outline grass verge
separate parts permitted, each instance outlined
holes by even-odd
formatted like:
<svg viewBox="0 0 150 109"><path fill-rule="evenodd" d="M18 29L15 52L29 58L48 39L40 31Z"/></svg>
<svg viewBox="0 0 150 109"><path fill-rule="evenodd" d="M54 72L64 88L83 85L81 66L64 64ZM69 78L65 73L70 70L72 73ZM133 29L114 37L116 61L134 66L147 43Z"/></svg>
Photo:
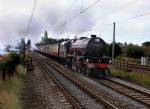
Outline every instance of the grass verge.
<svg viewBox="0 0 150 109"><path fill-rule="evenodd" d="M111 68L112 74L113 76L118 77L124 80L135 83L136 84L143 86L150 89L150 75L140 72L133 72L135 71L127 72L122 70L112 69Z"/></svg>
<svg viewBox="0 0 150 109"><path fill-rule="evenodd" d="M18 65L17 68L17 72L14 76L14 77L9 80L3 81L0 79L0 104L1 102L0 107L0 109L22 109L22 104L20 100L20 97L23 90L22 90L25 85L24 84L25 79L26 75L24 67L20 65Z"/></svg>

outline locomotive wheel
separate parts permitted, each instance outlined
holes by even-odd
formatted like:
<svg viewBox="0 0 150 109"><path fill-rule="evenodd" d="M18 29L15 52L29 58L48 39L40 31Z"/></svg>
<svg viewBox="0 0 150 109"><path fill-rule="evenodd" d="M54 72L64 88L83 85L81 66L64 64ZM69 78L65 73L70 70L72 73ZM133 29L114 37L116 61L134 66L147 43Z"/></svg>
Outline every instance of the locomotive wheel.
<svg viewBox="0 0 150 109"><path fill-rule="evenodd" d="M73 63L72 66L73 71L77 71L76 67Z"/></svg>
<svg viewBox="0 0 150 109"><path fill-rule="evenodd" d="M110 69L107 68L106 71L107 71L107 75L110 76L111 76L111 72Z"/></svg>
<svg viewBox="0 0 150 109"><path fill-rule="evenodd" d="M96 71L94 70L96 69L90 69L90 71L89 75L93 77L96 77L97 75Z"/></svg>
<svg viewBox="0 0 150 109"><path fill-rule="evenodd" d="M84 73L85 73L86 77L87 75L88 77L91 72L91 70L90 69L86 69Z"/></svg>
<svg viewBox="0 0 150 109"><path fill-rule="evenodd" d="M77 67L77 72L80 73L81 73L81 71L79 67Z"/></svg>
<svg viewBox="0 0 150 109"><path fill-rule="evenodd" d="M77 69L78 73L82 73L83 71L81 65L78 65Z"/></svg>
<svg viewBox="0 0 150 109"><path fill-rule="evenodd" d="M107 76L106 75L106 73L105 69L100 69L100 73L102 76L103 77Z"/></svg>

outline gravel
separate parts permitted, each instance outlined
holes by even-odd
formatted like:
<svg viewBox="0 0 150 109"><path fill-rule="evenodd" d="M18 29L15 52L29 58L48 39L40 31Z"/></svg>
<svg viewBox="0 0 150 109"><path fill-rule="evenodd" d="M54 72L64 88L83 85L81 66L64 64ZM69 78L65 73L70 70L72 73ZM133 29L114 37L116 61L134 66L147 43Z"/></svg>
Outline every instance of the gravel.
<svg viewBox="0 0 150 109"><path fill-rule="evenodd" d="M43 72L39 67L35 61L33 63L35 67L34 66L34 71L28 73L26 81L26 87L24 92L25 92L22 98L23 100L24 109L72 109L72 106L67 100L63 94L57 87L51 79L47 79Z"/></svg>
<svg viewBox="0 0 150 109"><path fill-rule="evenodd" d="M63 85L72 95L79 103L80 101L81 106L85 109L103 109L105 108L104 105L103 105L98 102L93 98L80 89L79 88L79 87L75 85L75 84L68 80L63 76L61 75L52 68L49 66L47 66L53 75L56 75L54 76L58 78L56 79L59 79Z"/></svg>
<svg viewBox="0 0 150 109"><path fill-rule="evenodd" d="M116 78L110 78L113 80L119 82L128 86L131 86L136 89L146 92L150 94L150 89L148 89L144 87L137 85L133 83L129 82Z"/></svg>
<svg viewBox="0 0 150 109"><path fill-rule="evenodd" d="M122 94L121 94L114 90L103 85L98 83L93 80L90 79L86 77L73 72L68 70L67 68L66 70L65 70L67 75L71 76L73 78L77 81L79 81L86 86L91 87L95 93L97 93L104 99L116 106L120 109L148 109L150 108L146 106L144 105L143 105L135 100L128 97ZM71 85L70 84L68 81L66 84L66 89L68 86L68 91L70 88L70 92L73 91L75 92L73 93L77 92L75 88ZM83 95L81 93L80 97L78 94L80 93L77 93L77 95L74 94L75 97L77 97L77 100L81 101L81 102L86 100L82 99L84 100L81 100ZM59 77L60 80L65 83L63 83L64 85L67 80L64 80L66 79L58 76L60 76L60 74L56 73L55 75ZM87 101L87 102L83 102L83 106L84 104L85 103L92 104L92 106L88 107L85 107L91 109L96 109L94 108L101 109L96 107L93 108L93 106L92 101L91 103ZM53 72L54 72L51 68L50 70ZM72 86L74 88L72 91ZM103 105L102 108L104 108ZM61 68L60 69L61 71Z"/></svg>
<svg viewBox="0 0 150 109"><path fill-rule="evenodd" d="M91 79L87 77L77 74L81 78L86 81L87 81L95 86L97 91L98 91L102 94L100 95L109 102L110 102L114 103L120 107L120 105L122 109L124 108L125 109L148 109L150 108L146 106L141 104L141 103L138 102L133 99L130 98L122 94L121 94L114 90L103 85L98 83Z"/></svg>

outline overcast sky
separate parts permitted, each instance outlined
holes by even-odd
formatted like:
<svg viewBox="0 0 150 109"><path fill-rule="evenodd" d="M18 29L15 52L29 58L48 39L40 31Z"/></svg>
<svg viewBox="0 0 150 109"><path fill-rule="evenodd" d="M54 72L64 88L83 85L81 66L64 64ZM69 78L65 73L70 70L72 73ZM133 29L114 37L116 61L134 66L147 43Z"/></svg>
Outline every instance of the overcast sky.
<svg viewBox="0 0 150 109"><path fill-rule="evenodd" d="M107 42L112 42L112 35L113 25L110 25L114 22L120 21L132 18L132 17L140 15L140 14L150 12L150 0L102 0L84 13L74 20L70 22L65 25L59 26L64 23L85 9L97 0L38 0L37 6L31 23L30 29L28 34L26 34L26 30L29 18L30 18L31 12L33 5L34 0L0 0L0 46L8 44L14 44L18 42L21 37L31 38L33 43L40 41L40 38L43 34L44 30L47 30L49 34L49 37L58 38L64 38L68 37L72 38L76 35L81 36L86 36L89 34L96 34L102 38ZM116 42L129 42L137 44L141 44L145 41L150 41L150 14L140 17L124 22L116 23ZM120 10L113 12L119 8Z"/></svg>

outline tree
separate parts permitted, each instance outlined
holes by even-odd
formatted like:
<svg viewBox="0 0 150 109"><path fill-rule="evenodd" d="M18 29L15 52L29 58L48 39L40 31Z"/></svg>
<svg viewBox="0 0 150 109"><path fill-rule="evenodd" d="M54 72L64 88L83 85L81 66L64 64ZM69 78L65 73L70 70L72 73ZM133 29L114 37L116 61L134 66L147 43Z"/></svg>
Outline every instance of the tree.
<svg viewBox="0 0 150 109"><path fill-rule="evenodd" d="M120 44L121 43L115 43L115 50L114 57L116 57L122 54L122 50ZM111 57L112 55L112 42L111 44L107 44L107 55Z"/></svg>
<svg viewBox="0 0 150 109"><path fill-rule="evenodd" d="M21 61L20 56L16 53L10 53L4 61L0 63L0 67L3 73L3 79L4 81L7 73L9 77L9 79L11 75L12 77L15 71L16 73L16 67Z"/></svg>
<svg viewBox="0 0 150 109"><path fill-rule="evenodd" d="M150 46L150 42L148 41L141 44L144 46Z"/></svg>
<svg viewBox="0 0 150 109"><path fill-rule="evenodd" d="M139 58L143 56L144 56L144 51L143 47L136 45L131 44L127 46L126 49L126 56L128 57L135 58Z"/></svg>
<svg viewBox="0 0 150 109"><path fill-rule="evenodd" d="M44 36L40 38L43 40L40 42L47 43L48 43L48 34L46 30L44 33Z"/></svg>
<svg viewBox="0 0 150 109"><path fill-rule="evenodd" d="M146 41L148 42L144 42L142 45L144 46L144 53L145 55L150 57L150 42Z"/></svg>
<svg viewBox="0 0 150 109"><path fill-rule="evenodd" d="M41 46L49 44L53 44L57 43L57 40L52 38L48 38L48 32L46 31L45 30L44 35L45 36L41 37L41 42L37 43L36 46Z"/></svg>
<svg viewBox="0 0 150 109"><path fill-rule="evenodd" d="M9 49L11 49L11 45L6 45L5 51L6 50L8 52L12 51Z"/></svg>

